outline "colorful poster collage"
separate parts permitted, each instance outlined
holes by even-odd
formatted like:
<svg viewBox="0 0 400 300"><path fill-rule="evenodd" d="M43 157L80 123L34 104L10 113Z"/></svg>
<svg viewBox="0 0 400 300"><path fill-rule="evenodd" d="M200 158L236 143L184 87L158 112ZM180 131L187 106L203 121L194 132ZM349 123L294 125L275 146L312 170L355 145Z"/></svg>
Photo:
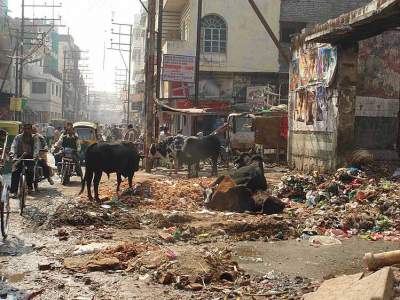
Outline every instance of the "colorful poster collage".
<svg viewBox="0 0 400 300"><path fill-rule="evenodd" d="M334 47L324 47L309 49L301 49L296 52L292 61L290 69L290 90L295 100L294 107L294 129L303 130L326 130L328 110L328 102L327 89L331 84L335 74L337 63L337 49Z"/></svg>

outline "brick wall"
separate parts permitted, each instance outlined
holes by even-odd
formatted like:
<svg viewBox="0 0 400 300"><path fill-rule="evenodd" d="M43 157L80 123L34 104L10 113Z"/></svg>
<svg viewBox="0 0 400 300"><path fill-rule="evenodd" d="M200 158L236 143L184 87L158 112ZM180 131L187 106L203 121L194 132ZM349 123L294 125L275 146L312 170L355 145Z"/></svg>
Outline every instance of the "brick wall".
<svg viewBox="0 0 400 300"><path fill-rule="evenodd" d="M295 22L304 22L308 24L312 24L324 22L329 19L334 18L342 14L363 6L370 2L370 0L281 0L281 14L280 21Z"/></svg>

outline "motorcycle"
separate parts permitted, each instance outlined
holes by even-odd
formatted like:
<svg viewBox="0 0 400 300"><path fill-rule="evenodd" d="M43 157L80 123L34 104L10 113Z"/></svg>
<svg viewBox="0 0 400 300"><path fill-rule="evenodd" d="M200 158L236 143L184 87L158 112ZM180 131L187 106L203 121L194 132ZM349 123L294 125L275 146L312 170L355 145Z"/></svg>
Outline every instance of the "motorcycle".
<svg viewBox="0 0 400 300"><path fill-rule="evenodd" d="M76 167L76 163L74 157L75 154L76 156L76 151L73 149L69 148L65 148L61 151L63 151L63 155L60 163L59 164L59 174L61 181L61 185L66 185L70 182L70 178L73 176L77 175Z"/></svg>

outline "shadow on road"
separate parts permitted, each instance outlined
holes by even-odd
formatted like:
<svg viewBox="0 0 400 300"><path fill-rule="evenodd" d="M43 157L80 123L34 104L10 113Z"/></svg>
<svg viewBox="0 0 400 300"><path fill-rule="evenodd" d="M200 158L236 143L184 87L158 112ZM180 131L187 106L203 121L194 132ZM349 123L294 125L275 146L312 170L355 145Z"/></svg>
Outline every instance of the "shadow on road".
<svg viewBox="0 0 400 300"><path fill-rule="evenodd" d="M16 288L15 286L11 285L8 281L7 276L5 276L0 273L0 299L32 299L36 296L42 294L43 290L32 291L30 292L26 290Z"/></svg>
<svg viewBox="0 0 400 300"><path fill-rule="evenodd" d="M5 256L18 256L30 253L34 251L33 246L32 244L25 244L24 240L21 239L15 236L9 236L7 240L0 240L0 257Z"/></svg>

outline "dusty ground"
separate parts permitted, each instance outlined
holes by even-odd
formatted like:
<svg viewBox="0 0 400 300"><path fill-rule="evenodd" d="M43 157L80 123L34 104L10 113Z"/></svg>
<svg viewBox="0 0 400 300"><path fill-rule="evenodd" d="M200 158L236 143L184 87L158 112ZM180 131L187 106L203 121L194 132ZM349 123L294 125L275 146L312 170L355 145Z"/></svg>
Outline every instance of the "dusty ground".
<svg viewBox="0 0 400 300"><path fill-rule="evenodd" d="M343 240L341 245L313 247L308 240L298 240L297 221L280 216L267 216L204 211L198 197L202 193L198 183L209 183L213 178L206 178L188 181L175 182L167 172L158 171L156 175L137 174L135 182L150 182L153 190L136 201L126 200L123 195L118 199L113 191L114 181L105 178L101 193L104 201L101 206L87 202L86 198L76 196L80 188L77 180L68 187L42 185L42 192L27 199L27 210L22 217L17 214L17 200L13 201L13 212L9 238L4 242L0 241L0 299L202 299L274 299L298 299L305 292L313 290L323 278L345 273L350 274L364 270L360 259L365 252L376 252L399 248L399 243L379 241L371 242L354 238ZM73 255L78 246L99 243L98 253ZM285 169L281 168L276 168L266 175L271 185L277 184ZM162 196L178 189L182 189L166 198ZM150 195L156 195L159 201L155 202Z"/></svg>

